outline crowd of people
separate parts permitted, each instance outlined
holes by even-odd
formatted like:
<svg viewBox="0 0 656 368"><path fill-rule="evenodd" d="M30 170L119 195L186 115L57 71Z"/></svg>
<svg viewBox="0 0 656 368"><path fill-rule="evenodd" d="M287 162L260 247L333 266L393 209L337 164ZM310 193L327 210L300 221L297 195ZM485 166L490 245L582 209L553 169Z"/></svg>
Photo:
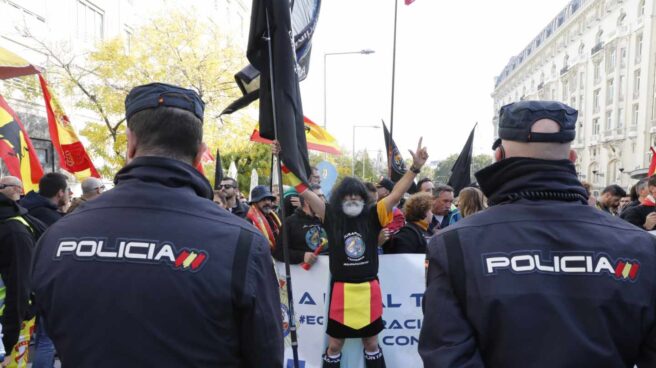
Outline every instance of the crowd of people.
<svg viewBox="0 0 656 368"><path fill-rule="evenodd" d="M504 106L500 113L499 138L494 145L496 163L476 173L477 184L459 190L418 176L429 155L420 138L408 171L396 183L385 177L373 183L346 176L329 193L323 193L319 171L312 168L306 188L287 188L280 194L263 185L254 187L246 200L234 178L225 177L213 187L195 168L202 154L203 103L194 91L159 83L135 87L125 99L129 163L116 174L114 189L106 191L102 181L91 177L82 182L82 196L72 200L66 176L52 172L41 177L38 191L24 194L20 179L8 175L0 179L0 274L2 278L0 320L5 358L2 366L9 364L27 322L34 318L32 368L52 368L56 352L66 367L283 367L282 324L279 287L271 259L284 260L287 247L291 264L314 264L320 255L328 255L331 277L327 324L328 345L321 359L324 368L340 367L345 338L362 338L366 368L386 367L378 336L384 328L382 294L378 276L379 254L425 253L427 270L423 325L418 349L426 367L548 367L654 366L656 359L656 239L645 231L656 228L656 176L639 180L627 193L617 184L604 188L596 200L589 184L579 182L572 162L577 158L569 145L574 138L576 111L558 102L524 101ZM361 295L356 304L346 300L353 294ZM273 155L285 149L274 143Z"/></svg>

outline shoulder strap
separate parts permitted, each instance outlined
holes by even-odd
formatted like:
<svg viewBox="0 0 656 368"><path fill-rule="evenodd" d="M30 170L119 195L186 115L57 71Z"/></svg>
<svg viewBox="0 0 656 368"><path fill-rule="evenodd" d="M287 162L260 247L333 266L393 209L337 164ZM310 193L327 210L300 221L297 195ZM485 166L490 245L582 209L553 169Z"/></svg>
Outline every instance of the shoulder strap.
<svg viewBox="0 0 656 368"><path fill-rule="evenodd" d="M28 223L26 219L19 215L16 216L8 218L7 218L2 222L15 221L16 221L24 225L30 233L34 236L35 234L35 230L32 225Z"/></svg>
<svg viewBox="0 0 656 368"><path fill-rule="evenodd" d="M467 304L466 297L466 282L464 266L464 258L459 237L457 231L453 230L451 231L447 231L444 235L447 257L449 265L448 273L451 281L451 285L454 291L456 297L462 307L463 313L466 313Z"/></svg>
<svg viewBox="0 0 656 368"><path fill-rule="evenodd" d="M253 233L242 229L239 235L233 261L231 286L233 291L233 302L238 305L242 303L245 285L248 259L252 245Z"/></svg>

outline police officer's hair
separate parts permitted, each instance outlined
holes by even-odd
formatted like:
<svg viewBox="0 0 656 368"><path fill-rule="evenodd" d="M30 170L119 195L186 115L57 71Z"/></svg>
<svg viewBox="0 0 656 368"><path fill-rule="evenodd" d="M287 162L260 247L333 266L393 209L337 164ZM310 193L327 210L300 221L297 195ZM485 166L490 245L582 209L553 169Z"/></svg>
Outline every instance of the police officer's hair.
<svg viewBox="0 0 656 368"><path fill-rule="evenodd" d="M612 184L603 189L602 194L610 193L613 197L625 197L626 195L626 191L618 185L614 184Z"/></svg>
<svg viewBox="0 0 656 368"><path fill-rule="evenodd" d="M231 181L234 188L238 190L239 188L238 183L234 178L230 177L223 177L221 181Z"/></svg>
<svg viewBox="0 0 656 368"><path fill-rule="evenodd" d="M134 114L127 122L128 128L136 136L137 146L137 154L142 155L153 155L171 158L191 163L197 155L202 141L203 133L202 129L203 125L202 121L191 112L178 108L163 106L156 108L143 110Z"/></svg>
<svg viewBox="0 0 656 368"><path fill-rule="evenodd" d="M454 192L453 186L452 188L451 186L444 184L440 184L433 188L433 189L432 193L435 198L439 197L442 192Z"/></svg>
<svg viewBox="0 0 656 368"><path fill-rule="evenodd" d="M60 190L66 191L68 185L66 176L60 173L52 172L45 175L40 179L39 184L39 194L47 198L51 198L55 197Z"/></svg>

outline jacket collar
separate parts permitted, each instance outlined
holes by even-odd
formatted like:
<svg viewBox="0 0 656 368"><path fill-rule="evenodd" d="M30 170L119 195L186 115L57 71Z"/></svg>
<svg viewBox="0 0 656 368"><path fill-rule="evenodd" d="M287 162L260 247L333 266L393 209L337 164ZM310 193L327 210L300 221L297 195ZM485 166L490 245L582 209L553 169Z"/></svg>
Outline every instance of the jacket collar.
<svg viewBox="0 0 656 368"><path fill-rule="evenodd" d="M212 187L206 178L190 165L181 161L164 157L150 156L141 156L134 159L117 173L114 180L115 184L118 185L134 180L159 183L164 186L176 188L183 187L190 187L199 196L204 198L213 199L213 194Z"/></svg>

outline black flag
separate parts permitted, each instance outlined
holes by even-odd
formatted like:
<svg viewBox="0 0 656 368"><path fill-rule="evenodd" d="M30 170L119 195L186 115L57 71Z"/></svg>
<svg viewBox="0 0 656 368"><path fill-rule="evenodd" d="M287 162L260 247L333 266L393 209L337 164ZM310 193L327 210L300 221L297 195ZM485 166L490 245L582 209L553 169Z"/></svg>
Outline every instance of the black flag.
<svg viewBox="0 0 656 368"><path fill-rule="evenodd" d="M386 149L388 162L388 175L391 180L396 183L400 180L402 176L406 173L407 169L404 161L397 146L393 139L391 139L390 134L383 120L384 136Z"/></svg>
<svg viewBox="0 0 656 368"><path fill-rule="evenodd" d="M278 138L281 148L280 156L286 168L303 183L307 183L307 174L310 170L304 124L297 65L291 26L289 2L277 0L253 0L247 55L248 59L255 68L260 71L260 86L259 90L260 108L259 120L260 134L263 138L272 139ZM271 77L274 81L274 91L277 128L277 138L274 133L274 107L272 101ZM273 65L272 71L269 65L269 41L271 45L271 61ZM267 35L267 14L271 33Z"/></svg>
<svg viewBox="0 0 656 368"><path fill-rule="evenodd" d="M215 179L214 189L216 190L220 189L219 186L224 176L222 164L220 155L220 151L217 149L216 153L215 162L215 172L214 181Z"/></svg>
<svg viewBox="0 0 656 368"><path fill-rule="evenodd" d="M454 195L458 196L460 191L471 184L471 169L472 157L473 141L476 124L470 134L468 139L463 148L459 156L451 169L451 175L447 183L454 188Z"/></svg>

